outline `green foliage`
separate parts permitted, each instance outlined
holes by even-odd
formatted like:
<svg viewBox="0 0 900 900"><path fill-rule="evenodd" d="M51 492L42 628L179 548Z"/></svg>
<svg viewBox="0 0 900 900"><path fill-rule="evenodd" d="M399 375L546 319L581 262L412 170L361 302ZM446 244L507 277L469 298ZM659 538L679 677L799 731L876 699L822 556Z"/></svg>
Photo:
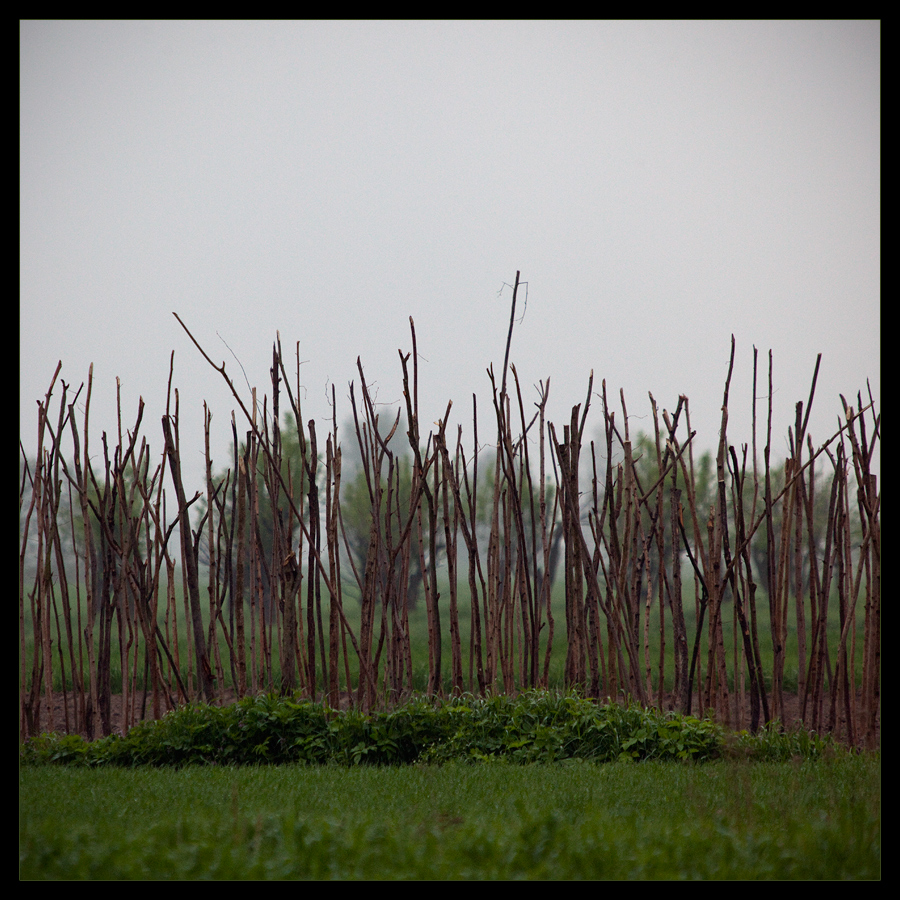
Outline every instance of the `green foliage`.
<svg viewBox="0 0 900 900"><path fill-rule="evenodd" d="M575 759L603 762L622 760L663 759L705 761L719 757L724 736L722 730L711 722L672 714L668 715L636 706L598 705L577 695L533 692L513 700L504 695L481 699L474 698L451 702L448 706L455 726L450 739L427 750L422 761L467 760L471 761L501 759L517 763L546 762Z"/></svg>
<svg viewBox="0 0 900 900"><path fill-rule="evenodd" d="M425 763L503 761L516 764L573 761L604 762L658 760L705 762L725 756L770 760L813 759L840 752L832 740L802 732L784 733L775 726L754 736L744 732L732 737L710 720L615 704L599 705L574 693L530 692L513 699L505 695L477 698L469 696L434 702L418 697L393 711L366 714L353 710L340 713L324 705L263 694L224 708L200 705L185 706L159 720L140 723L124 735L114 735L89 743L79 737L46 734L22 744L19 761L26 764L62 764L78 766L182 766L196 764L237 765L300 763L350 766Z"/></svg>

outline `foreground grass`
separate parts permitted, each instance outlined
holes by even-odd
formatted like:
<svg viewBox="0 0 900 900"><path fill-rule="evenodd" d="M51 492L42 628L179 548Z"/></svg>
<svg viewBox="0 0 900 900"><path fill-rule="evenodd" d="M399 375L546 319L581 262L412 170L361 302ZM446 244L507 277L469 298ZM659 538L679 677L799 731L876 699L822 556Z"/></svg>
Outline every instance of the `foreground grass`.
<svg viewBox="0 0 900 900"><path fill-rule="evenodd" d="M655 762L598 764L578 762L518 766L502 763L391 767L298 766L97 769L49 766L20 767L19 862L21 879L580 879L871 879L880 877L880 758L847 755L810 762L768 763L724 760L703 765Z"/></svg>

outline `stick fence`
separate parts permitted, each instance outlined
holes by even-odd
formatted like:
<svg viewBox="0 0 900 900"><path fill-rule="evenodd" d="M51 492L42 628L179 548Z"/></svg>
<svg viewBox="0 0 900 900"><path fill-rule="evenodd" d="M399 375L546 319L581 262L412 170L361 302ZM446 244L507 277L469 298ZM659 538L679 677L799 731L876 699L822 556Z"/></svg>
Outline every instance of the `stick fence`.
<svg viewBox="0 0 900 900"><path fill-rule="evenodd" d="M435 696L576 687L590 697L623 699L715 717L730 727L755 729L773 720L786 721L788 696L795 693L803 725L861 746L876 746L880 703L880 495L871 464L881 433L872 397L851 407L843 397L835 434L818 446L806 432L816 377L789 433L790 456L772 460L771 353L764 450L757 458L755 409L752 448L729 445L727 433L734 340L724 390L720 439L704 493L687 398L661 415L651 394L654 434L632 437L623 394L615 410L601 384L602 444L584 443L594 384L560 430L545 417L550 382L541 385L535 414L527 414L514 364L508 364L518 273L506 355L498 386L492 369L494 453L479 453L477 407L472 407L473 442L467 451L461 424L451 429L451 404L435 426L422 427L418 406L415 324L410 319L412 352L400 353L408 449L401 453L402 417L381 422L363 376L350 393L358 468L344 469L336 417L327 436L301 417L299 379L292 389L279 340L273 347L270 396L241 398L228 374L192 342L231 388L243 419L232 419L232 461L225 474L213 472L206 410L206 484L192 495L182 481L177 391L161 420L156 456L143 432L143 404L131 428L89 445L90 372L79 418L76 393L55 374L38 411L38 457L20 470L20 736L51 730L102 736L191 701L222 703L262 691L293 694L366 710L393 706L416 691Z"/></svg>

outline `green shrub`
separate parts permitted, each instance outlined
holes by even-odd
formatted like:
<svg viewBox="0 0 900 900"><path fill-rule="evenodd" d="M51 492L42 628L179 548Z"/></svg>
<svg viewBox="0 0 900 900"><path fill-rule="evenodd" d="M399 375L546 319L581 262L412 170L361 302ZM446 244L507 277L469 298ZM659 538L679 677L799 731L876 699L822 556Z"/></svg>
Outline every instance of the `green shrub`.
<svg viewBox="0 0 900 900"><path fill-rule="evenodd" d="M430 700L419 697L390 712L336 711L325 705L265 694L222 708L196 704L175 710L159 720L139 723L125 735L114 735L92 742L70 735L45 734L20 746L20 761L25 764L152 766L283 764L396 765L458 761L504 761L517 764L574 760L597 762L660 760L704 762L726 756L773 761L818 757L839 751L834 741L803 731L785 733L775 724L756 734L729 735L711 720L648 709L635 705L597 704L576 694L533 691L514 698L504 695Z"/></svg>

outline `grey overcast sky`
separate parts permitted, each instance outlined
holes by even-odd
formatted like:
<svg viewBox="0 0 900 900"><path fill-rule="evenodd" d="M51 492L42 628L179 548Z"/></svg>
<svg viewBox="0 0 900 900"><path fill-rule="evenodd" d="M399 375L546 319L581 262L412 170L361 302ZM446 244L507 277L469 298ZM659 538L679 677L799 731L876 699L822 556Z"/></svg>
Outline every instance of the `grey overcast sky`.
<svg viewBox="0 0 900 900"><path fill-rule="evenodd" d="M409 316L417 328L422 422L434 422L452 398L451 433L461 424L471 447L472 393L478 394L480 440L491 440L491 391L486 368L502 368L512 283L518 269L528 284L510 351L530 406L539 381L550 378L549 416L560 429L586 394L590 370L616 407L623 388L633 432L652 429L648 391L670 411L687 394L700 449L715 448L732 333L737 345L728 439L737 447L751 440L753 346L760 351L760 394L764 394L768 350L774 351L774 452L784 456L796 401L807 399L817 353L823 355L810 429L816 445L836 431L842 393L851 401L868 383L880 408L880 22L468 22L40 22L20 23L20 432L28 453L36 446L36 407L61 359L63 380L77 388L94 363L90 440L100 455L100 431L116 432L116 378L120 377L124 428L132 428L140 395L146 403L143 430L158 454L172 350L189 489L202 488L202 401L212 409L215 466L227 465L233 399L172 316L176 312L247 397L245 378L266 393L276 330L290 358L300 341L303 414L328 430L331 384L336 388L339 426L351 418L348 382L359 382L356 359L386 410L403 399L399 351L411 350ZM586 431L598 437L603 419L596 395Z"/></svg>

